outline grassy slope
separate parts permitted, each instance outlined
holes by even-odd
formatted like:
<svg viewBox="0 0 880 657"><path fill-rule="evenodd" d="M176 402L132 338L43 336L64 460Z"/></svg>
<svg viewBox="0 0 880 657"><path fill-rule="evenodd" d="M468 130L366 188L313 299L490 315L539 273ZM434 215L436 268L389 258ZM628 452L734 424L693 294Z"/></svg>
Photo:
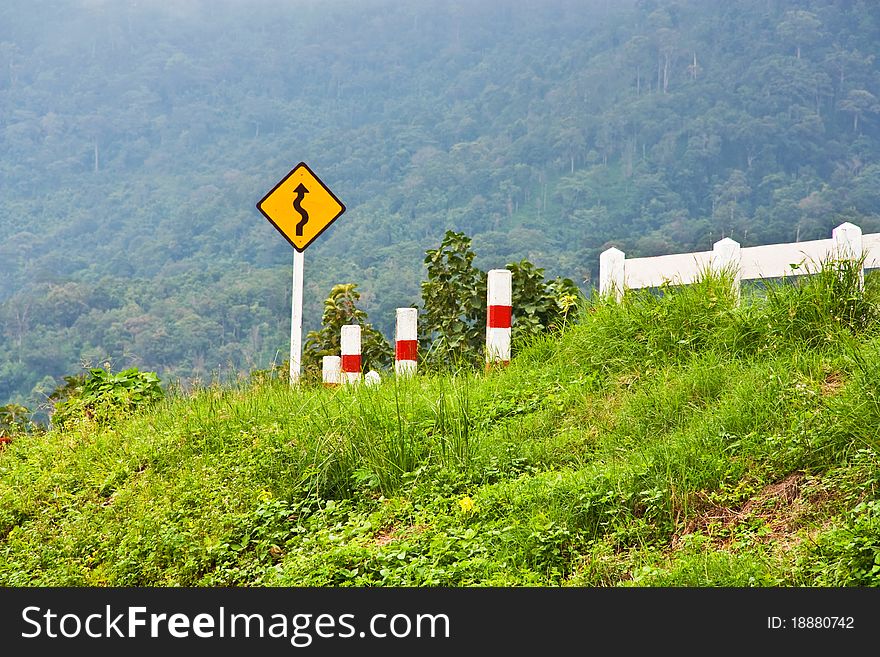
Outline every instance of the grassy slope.
<svg viewBox="0 0 880 657"><path fill-rule="evenodd" d="M825 273L792 286L750 296L735 308L724 281L708 281L658 297L634 293L620 306L595 304L579 325L528 346L503 372L424 377L374 388L290 391L283 382L262 379L237 388L208 388L102 431L87 424L62 432L17 437L0 455L0 585L737 585L851 585L880 583L880 437L880 334L875 329L880 292L870 274L864 295L854 287L854 276Z"/></svg>

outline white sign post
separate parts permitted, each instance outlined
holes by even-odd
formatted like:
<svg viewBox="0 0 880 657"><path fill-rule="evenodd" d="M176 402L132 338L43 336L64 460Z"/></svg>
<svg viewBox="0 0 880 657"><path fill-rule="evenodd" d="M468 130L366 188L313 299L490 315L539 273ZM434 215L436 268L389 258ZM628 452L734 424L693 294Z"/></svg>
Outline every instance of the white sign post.
<svg viewBox="0 0 880 657"><path fill-rule="evenodd" d="M299 383L301 371L302 344L303 288L304 260L304 253L294 249L292 288L292 298L289 376L291 387Z"/></svg>

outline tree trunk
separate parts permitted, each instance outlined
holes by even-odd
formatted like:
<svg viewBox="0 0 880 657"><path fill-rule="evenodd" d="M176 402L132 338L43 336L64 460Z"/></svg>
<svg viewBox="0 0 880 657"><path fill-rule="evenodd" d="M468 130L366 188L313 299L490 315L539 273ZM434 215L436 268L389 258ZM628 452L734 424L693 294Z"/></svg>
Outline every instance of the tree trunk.
<svg viewBox="0 0 880 657"><path fill-rule="evenodd" d="M662 59L658 56L658 62L657 85L657 92L660 92L662 83Z"/></svg>
<svg viewBox="0 0 880 657"><path fill-rule="evenodd" d="M22 308L17 308L15 312L16 326L16 339L18 350L18 363L22 364L23 342L23 335L28 332L29 326L28 318L30 303L28 303Z"/></svg>
<svg viewBox="0 0 880 657"><path fill-rule="evenodd" d="M669 60L669 56L667 52L664 55L663 80L663 93L666 94L668 89L668 78Z"/></svg>

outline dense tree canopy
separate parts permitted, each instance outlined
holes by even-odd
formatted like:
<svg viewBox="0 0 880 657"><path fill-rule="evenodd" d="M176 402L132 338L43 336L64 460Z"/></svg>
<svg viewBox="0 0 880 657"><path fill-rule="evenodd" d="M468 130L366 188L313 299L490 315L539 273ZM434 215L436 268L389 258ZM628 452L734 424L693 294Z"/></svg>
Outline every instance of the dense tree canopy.
<svg viewBox="0 0 880 657"><path fill-rule="evenodd" d="M289 327L290 249L253 206L297 161L306 161L346 204L348 211L307 251L305 329L318 329L325 292L338 283L358 282L361 303L375 325L390 337L395 307L418 303L425 254L449 229L468 233L483 270L527 259L553 276L568 276L586 290L595 278L599 252L612 244L635 256L707 248L723 235L751 244L829 237L831 227L847 219L872 232L880 229L880 73L874 52L880 39L880 10L869 0L685 0L403 3L398 0L265 2L48 0L39 3L11 0L0 5L0 393L0 402L36 403L85 361L154 370L166 379L222 376L284 359Z"/></svg>

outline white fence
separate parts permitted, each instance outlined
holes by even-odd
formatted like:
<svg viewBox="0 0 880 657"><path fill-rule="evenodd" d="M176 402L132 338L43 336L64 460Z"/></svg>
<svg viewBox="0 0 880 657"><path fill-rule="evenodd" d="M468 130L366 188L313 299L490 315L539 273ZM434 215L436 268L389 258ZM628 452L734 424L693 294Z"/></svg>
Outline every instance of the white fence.
<svg viewBox="0 0 880 657"><path fill-rule="evenodd" d="M864 269L880 267L880 233L862 234L861 228L848 222L838 226L833 230L831 239L767 245L743 248L734 240L726 238L714 243L712 251L706 251L627 259L621 250L609 248L600 255L599 289L601 296L613 294L619 302L625 289L657 287L667 282L674 285L694 283L707 270L718 272L729 268L734 274L735 288L738 295L741 280L776 278L804 273L803 266L811 264L818 266L821 262L831 259L856 259L865 255Z"/></svg>

